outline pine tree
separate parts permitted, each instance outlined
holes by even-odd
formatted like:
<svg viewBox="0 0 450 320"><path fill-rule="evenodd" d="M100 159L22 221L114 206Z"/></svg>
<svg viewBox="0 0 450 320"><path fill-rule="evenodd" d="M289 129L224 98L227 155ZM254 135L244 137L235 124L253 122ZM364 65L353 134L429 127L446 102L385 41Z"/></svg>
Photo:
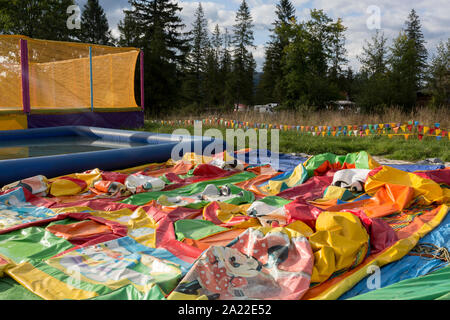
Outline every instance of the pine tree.
<svg viewBox="0 0 450 320"><path fill-rule="evenodd" d="M363 47L363 53L357 57L361 64L361 72L359 76L359 91L356 97L357 104L367 113L375 113L381 110L384 106L389 104L390 94L388 72L388 56L387 39L382 32L377 30L371 39L371 43L367 41Z"/></svg>
<svg viewBox="0 0 450 320"><path fill-rule="evenodd" d="M324 108L328 101L340 98L340 93L337 84L329 79L330 62L332 57L333 49L333 40L335 36L334 26L337 24L321 10L310 10L310 19L304 22L292 24L292 39L289 45L285 49L285 56L282 67L284 75L281 83L284 87L286 91L284 99L282 103L289 108L301 109L305 106L314 106L318 108Z"/></svg>
<svg viewBox="0 0 450 320"><path fill-rule="evenodd" d="M176 63L184 63L188 46L182 32L185 26L178 14L182 9L178 4L170 0L128 0L133 10L124 12L130 12L138 27L139 40L144 47L151 49L152 40L161 38L161 43L156 46L157 48L160 44L164 49L163 60Z"/></svg>
<svg viewBox="0 0 450 320"><path fill-rule="evenodd" d="M371 42L366 41L366 43L363 47L363 53L357 57L361 65L361 70L365 72L370 76L377 74L384 74L387 69L387 59L388 49L386 46L387 39L381 31L377 30L374 36L372 37Z"/></svg>
<svg viewBox="0 0 450 320"><path fill-rule="evenodd" d="M125 12L124 18L118 24L118 28L120 35L118 41L118 45L122 47L138 47L142 44L140 42L139 35L140 35L137 23L134 19L133 14L129 12Z"/></svg>
<svg viewBox="0 0 450 320"><path fill-rule="evenodd" d="M401 32L395 40L391 49L391 54L389 59L390 69L389 77L390 83L390 87L392 91L392 104L400 106L406 111L411 111L415 105L417 96L417 92L416 73L417 71L415 62L417 58L415 44L408 36L405 32Z"/></svg>
<svg viewBox="0 0 450 320"><path fill-rule="evenodd" d="M221 83L224 84L222 101L221 102L225 108L230 108L233 106L234 100L233 78L232 73L232 63L231 46L232 40L227 28L225 28L223 39L223 52L220 61L220 72L219 76Z"/></svg>
<svg viewBox="0 0 450 320"><path fill-rule="evenodd" d="M214 51L215 59L218 61L220 61L221 53L224 40L222 35L218 24L217 23L212 34L211 43L212 47Z"/></svg>
<svg viewBox="0 0 450 320"><path fill-rule="evenodd" d="M223 100L223 86L224 84L221 80L221 71L220 64L221 54L223 43L223 39L218 25L216 25L212 34L211 41L211 46L207 53L206 62L205 82L204 82L206 101L207 105L211 107L220 105Z"/></svg>
<svg viewBox="0 0 450 320"><path fill-rule="evenodd" d="M332 19L321 10L312 9L310 13L311 19L306 22L307 37L309 44L310 53L309 54L310 68L313 73L320 77L325 77L328 70L328 62L331 56L333 36L330 26Z"/></svg>
<svg viewBox="0 0 450 320"><path fill-rule="evenodd" d="M280 61L275 53L274 47L269 44L265 50L265 59L263 67L261 78L259 83L257 89L256 99L258 104L266 104L275 101L275 93L274 93L277 82L282 78L281 75Z"/></svg>
<svg viewBox="0 0 450 320"><path fill-rule="evenodd" d="M293 4L292 4L290 0L280 0L279 4L277 4L276 9L277 7L276 14L278 19L277 20L274 24L275 24L275 27L281 26L284 22L284 24L295 19L295 8Z"/></svg>
<svg viewBox="0 0 450 320"><path fill-rule="evenodd" d="M106 14L100 4L98 0L88 0L83 9L81 20L81 28L78 33L77 37L79 41L86 43L98 44L103 45L112 45L112 38Z"/></svg>
<svg viewBox="0 0 450 320"><path fill-rule="evenodd" d="M442 40L438 45L436 49L436 54L434 54L432 58L431 63L429 70L429 75L427 81L428 87L432 94L432 99L431 104L436 107L445 106L449 107L450 103L450 37L445 44Z"/></svg>
<svg viewBox="0 0 450 320"><path fill-rule="evenodd" d="M201 3L200 2L194 15L195 19L192 25L193 29L189 34L190 36L190 51L187 58L188 63L186 79L184 84L185 96L189 102L194 103L199 107L203 107L205 103L204 99L205 95L205 78L204 74L206 70L207 56L210 50L210 43L208 34L207 23Z"/></svg>
<svg viewBox="0 0 450 320"><path fill-rule="evenodd" d="M234 47L233 54L232 84L235 91L235 102L237 103L252 104L254 95L253 88L254 85L253 80L256 64L254 60L253 56L249 50L255 47L254 44L253 23L249 7L245 0L243 0L236 14L235 23L233 26L233 43Z"/></svg>
<svg viewBox="0 0 450 320"><path fill-rule="evenodd" d="M204 71L205 63L205 59L206 53L210 46L209 38L208 34L207 23L201 3L199 3L196 11L194 15L195 16L195 20L193 24L192 37L193 37L192 42L191 60L194 72L197 78L199 78L202 71Z"/></svg>
<svg viewBox="0 0 450 320"><path fill-rule="evenodd" d="M408 17L408 19L405 23L406 27L405 31L408 39L413 42L415 51L414 53L415 57L414 70L415 84L416 90L420 89L423 85L423 81L425 74L427 66L427 62L428 54L427 50L425 46L425 42L423 34L421 30L421 23L419 17L414 9L412 9Z"/></svg>
<svg viewBox="0 0 450 320"><path fill-rule="evenodd" d="M125 10L125 16L127 20L122 21L123 30L129 31L128 40L123 33L120 41L127 42L134 42L136 46L144 50L145 56L145 94L146 98L145 105L150 107L145 110L154 114L169 111L178 106L180 99L181 73L189 47L182 31L185 26L178 14L182 10L177 3L170 0L128 0L132 10ZM133 25L130 21L134 21Z"/></svg>
<svg viewBox="0 0 450 320"><path fill-rule="evenodd" d="M342 67L349 61L346 57L347 51L345 47L345 43L346 39L345 36L345 32L347 29L343 24L341 18L338 18L337 22L331 25L331 41L330 64L331 65L330 72L330 76L331 80L337 83L340 77L342 76L343 69Z"/></svg>
<svg viewBox="0 0 450 320"><path fill-rule="evenodd" d="M263 73L257 91L257 96L259 97L260 103L267 103L277 101L281 101L285 95L281 79L284 77L283 73L282 64L285 56L284 51L285 47L289 44L291 36L291 26L295 20L295 8L290 0L280 0L276 7L276 14L277 18L274 22L271 30L270 40L266 47L265 56L265 60L263 68Z"/></svg>

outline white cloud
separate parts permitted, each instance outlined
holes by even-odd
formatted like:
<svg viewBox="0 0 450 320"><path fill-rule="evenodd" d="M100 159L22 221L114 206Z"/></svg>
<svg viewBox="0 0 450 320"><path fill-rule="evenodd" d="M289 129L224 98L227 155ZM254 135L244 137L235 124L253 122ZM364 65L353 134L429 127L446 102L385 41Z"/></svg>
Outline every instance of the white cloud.
<svg viewBox="0 0 450 320"><path fill-rule="evenodd" d="M256 30L263 30L269 32L269 30L272 26L273 21L276 19L276 13L275 15L276 8L274 4L261 4L261 5L251 8L251 14L253 21Z"/></svg>
<svg viewBox="0 0 450 320"><path fill-rule="evenodd" d="M224 4L218 4L214 2L208 2L200 1L206 18L208 22L208 27L211 32L214 28L217 23L223 31L224 28L229 28L234 24L235 10L227 9ZM179 1L179 6L183 9L180 14L181 17L186 26L186 31L191 29L194 21L194 15L198 7L198 2L183 1Z"/></svg>
<svg viewBox="0 0 450 320"><path fill-rule="evenodd" d="M255 48L252 48L252 53L257 65L257 71L261 71L264 63L265 57L265 45L263 44L258 44L260 45L256 45Z"/></svg>
<svg viewBox="0 0 450 320"><path fill-rule="evenodd" d="M310 8L324 9L325 13L335 20L339 17L343 18L343 23L348 29L346 33L349 63L355 70L360 67L356 57L361 51L366 39L369 40L375 31L367 28L366 22L369 17L366 9L373 4L381 9L381 30L390 41L395 37L404 26L405 21L412 8L416 9L422 24L422 29L425 37L427 49L431 55L439 41L448 39L449 33L450 18L448 14L450 10L450 2L446 0L415 0L403 1L381 0L291 0L297 10L296 15L300 21L308 19ZM254 54L260 68L264 59L264 46L269 38L271 25L275 18L276 5L280 0L247 0L255 27L255 43L256 47ZM230 32L235 20L236 11L243 0L210 0L201 2L211 31L217 23L223 31L226 27ZM127 0L100 0L107 13L110 25L114 35L118 35L117 24L123 17L123 9L129 6ZM178 4L183 8L180 14L188 32L191 27L199 0L178 0ZM77 2L85 2L85 0L80 0Z"/></svg>
<svg viewBox="0 0 450 320"><path fill-rule="evenodd" d="M107 12L108 19L111 31L112 36L117 39L120 37L120 32L118 28L118 24L124 17L124 10L129 9L126 7L121 7L110 11L111 12Z"/></svg>

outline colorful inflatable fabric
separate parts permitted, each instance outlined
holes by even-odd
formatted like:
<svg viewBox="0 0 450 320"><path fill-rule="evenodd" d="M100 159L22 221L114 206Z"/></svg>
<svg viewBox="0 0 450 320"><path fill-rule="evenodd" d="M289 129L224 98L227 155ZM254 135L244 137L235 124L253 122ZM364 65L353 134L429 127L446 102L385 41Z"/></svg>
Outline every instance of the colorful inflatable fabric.
<svg viewBox="0 0 450 320"><path fill-rule="evenodd" d="M448 299L448 278L449 240L450 168L405 167L397 168L378 164L366 151L344 155L325 154L303 159L283 155L284 170L277 170L266 164L250 165L240 160L239 155L247 159L252 151L246 150L232 155L225 153L210 158L188 153L178 162L155 163L117 171L103 171L97 168L50 179L42 175L27 178L3 186L0 192L0 299L91 300L231 300L254 299L268 300L379 299ZM379 287L369 290L363 288L367 281L372 281L377 267L384 279ZM423 288L418 296L408 294L409 288ZM399 274L407 266L408 277ZM420 262L426 256L428 264Z"/></svg>

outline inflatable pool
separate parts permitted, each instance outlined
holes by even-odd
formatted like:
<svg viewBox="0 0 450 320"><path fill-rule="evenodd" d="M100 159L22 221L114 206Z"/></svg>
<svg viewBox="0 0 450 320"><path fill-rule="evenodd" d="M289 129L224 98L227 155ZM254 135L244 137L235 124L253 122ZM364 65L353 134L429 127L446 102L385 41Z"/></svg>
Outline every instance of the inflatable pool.
<svg viewBox="0 0 450 320"><path fill-rule="evenodd" d="M49 178L96 168L103 170L114 170L158 162L164 162L171 158L172 149L176 146L186 150L202 150L216 140L206 137L174 136L167 134L162 134L81 126L66 126L60 127L4 131L0 135L0 186L29 177L37 175L44 175Z"/></svg>

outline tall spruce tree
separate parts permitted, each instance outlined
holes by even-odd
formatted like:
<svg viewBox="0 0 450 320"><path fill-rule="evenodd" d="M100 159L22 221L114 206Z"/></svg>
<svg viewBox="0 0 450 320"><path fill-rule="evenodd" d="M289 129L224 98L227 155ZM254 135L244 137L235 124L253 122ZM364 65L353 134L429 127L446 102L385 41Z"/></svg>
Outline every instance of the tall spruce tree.
<svg viewBox="0 0 450 320"><path fill-rule="evenodd" d="M363 46L363 50L362 54L357 57L361 65L361 70L365 72L370 76L377 74L384 74L387 69L387 61L388 49L386 44L388 39L384 35L384 33L377 30L375 34L371 39L371 42L366 41L365 45Z"/></svg>
<svg viewBox="0 0 450 320"><path fill-rule="evenodd" d="M253 23L249 7L246 0L243 0L236 14L235 23L233 26L233 47L234 45L233 56L232 85L235 92L235 103L241 103L249 105L253 103L254 93L253 89L254 83L255 62L250 49L254 48L254 42Z"/></svg>
<svg viewBox="0 0 450 320"><path fill-rule="evenodd" d="M390 51L391 51L389 59L390 68L389 79L389 86L392 91L392 104L403 107L404 111L411 111L415 105L417 97L417 78L416 57L417 59L415 44L403 30L394 41Z"/></svg>
<svg viewBox="0 0 450 320"><path fill-rule="evenodd" d="M170 0L128 0L132 10L125 10L125 18L122 23L125 29L129 32L128 37L132 37L132 39L125 39L126 34L122 34L122 41L131 41L135 42L135 46L142 48L145 54L145 93L146 99L145 104L147 113L157 114L163 112L167 112L177 107L180 99L180 95L181 77L180 72L185 62L185 59L188 49L187 41L182 31L185 26L178 14L182 9L178 4ZM134 20L133 24L129 23Z"/></svg>
<svg viewBox="0 0 450 320"><path fill-rule="evenodd" d="M445 43L442 41L439 43L436 49L436 54L433 55L430 66L429 70L429 74L427 78L427 88L431 91L432 95L432 99L431 104L435 107L439 107L443 106L450 107L450 37Z"/></svg>
<svg viewBox="0 0 450 320"><path fill-rule="evenodd" d="M213 107L218 106L222 103L223 99L223 83L221 80L220 64L221 54L223 43L223 38L221 34L219 26L216 24L213 32L211 38L211 45L206 55L206 65L204 86L205 90L205 101L208 107Z"/></svg>
<svg viewBox="0 0 450 320"><path fill-rule="evenodd" d="M257 87L256 96L256 104L265 104L270 103L275 101L275 95L274 91L277 83L281 77L281 73L278 69L280 60L276 56L274 48L270 44L266 46L265 53L265 58L261 77Z"/></svg>
<svg viewBox="0 0 450 320"><path fill-rule="evenodd" d="M347 29L343 24L342 19L338 18L336 22L331 25L331 39L330 62L330 74L331 80L339 85L339 80L343 73L343 66L345 66L348 61L347 56L346 58L347 52L345 45L346 40L345 33Z"/></svg>
<svg viewBox="0 0 450 320"><path fill-rule="evenodd" d="M221 103L224 108L228 108L233 106L234 100L234 94L233 83L232 70L233 68L232 63L232 59L231 48L232 42L231 35L226 27L223 37L223 48L222 55L220 61L220 71L219 75L221 83L223 83L223 94Z"/></svg>
<svg viewBox="0 0 450 320"><path fill-rule="evenodd" d="M81 17L81 28L77 34L78 40L85 43L90 43L104 45L112 45L112 38L108 22L105 11L100 5L98 0L88 0L86 4L84 5L83 10Z"/></svg>
<svg viewBox="0 0 450 320"><path fill-rule="evenodd" d="M387 38L378 29L372 37L370 42L367 40L364 46L362 54L357 57L361 65L359 79L359 88L356 97L356 101L365 113L375 113L381 111L389 102L390 96L388 72L388 57Z"/></svg>
<svg viewBox="0 0 450 320"><path fill-rule="evenodd" d="M218 62L220 59L221 53L224 40L220 30L220 28L218 24L216 24L214 30L212 34L211 40L211 44L214 52L215 58Z"/></svg>
<svg viewBox="0 0 450 320"><path fill-rule="evenodd" d="M118 29L120 33L119 38L117 42L119 46L124 47L137 47L141 46L139 27L136 21L133 16L133 12L125 12L124 18L118 24Z"/></svg>
<svg viewBox="0 0 450 320"><path fill-rule="evenodd" d="M207 62L207 56L210 51L210 43L207 26L207 23L201 3L200 2L194 15L194 21L192 25L192 30L189 34L190 38L190 51L187 57L187 65L185 78L183 86L184 88L184 95L188 102L195 103L199 107L205 107L205 74Z"/></svg>
<svg viewBox="0 0 450 320"><path fill-rule="evenodd" d="M413 43L415 60L414 65L414 71L415 85L417 91L423 86L423 82L427 66L428 53L424 43L426 43L421 28L422 28L421 23L419 17L414 9L412 9L405 24L406 27L405 30L407 37Z"/></svg>
<svg viewBox="0 0 450 320"><path fill-rule="evenodd" d="M284 92L284 86L281 84L283 76L282 64L284 59L284 49L289 44L291 36L291 26L295 19L295 8L290 0L280 0L276 7L276 19L273 23L273 27L271 30L270 40L266 47L265 56L265 60L263 68L263 74L257 90L260 103L266 103L283 100Z"/></svg>
<svg viewBox="0 0 450 320"><path fill-rule="evenodd" d="M310 11L310 20L292 25L292 40L285 50L286 54L283 65L284 76L282 80L282 84L286 89L286 93L282 103L289 108L301 109L307 106L314 106L318 108L324 108L328 101L340 98L340 94L337 85L328 78L333 48L333 42L336 23L321 10L314 9Z"/></svg>

